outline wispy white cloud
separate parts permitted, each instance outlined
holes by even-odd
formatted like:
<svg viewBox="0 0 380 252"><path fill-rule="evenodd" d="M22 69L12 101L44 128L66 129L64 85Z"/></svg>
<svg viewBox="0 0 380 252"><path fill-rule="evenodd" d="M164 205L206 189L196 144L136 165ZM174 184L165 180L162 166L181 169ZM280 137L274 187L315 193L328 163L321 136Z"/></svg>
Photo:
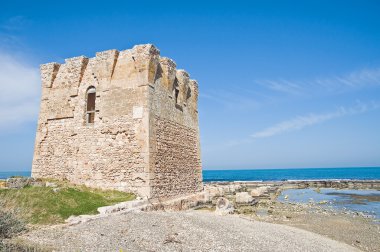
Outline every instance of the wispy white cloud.
<svg viewBox="0 0 380 252"><path fill-rule="evenodd" d="M280 80L276 81L270 80L264 80L266 81L261 81L261 83L271 90L279 92L286 93L294 95L298 95L302 94L304 90L303 89L301 85L297 83L288 81L286 80Z"/></svg>
<svg viewBox="0 0 380 252"><path fill-rule="evenodd" d="M315 94L320 92L337 93L349 90L362 88L374 86L380 86L380 68L374 68L372 69L363 69L358 71L354 71L350 73L344 75L327 77L328 78L317 78L309 80L287 80L283 79L275 80L256 80L255 82L273 91L284 93L292 95L296 95Z"/></svg>
<svg viewBox="0 0 380 252"><path fill-rule="evenodd" d="M21 29L26 26L29 22L29 21L26 17L19 15L17 16L15 16L11 17L1 24L0 23L0 28L4 29L5 30L12 31Z"/></svg>
<svg viewBox="0 0 380 252"><path fill-rule="evenodd" d="M347 74L321 78L316 78L308 80L293 80L281 79L273 80L269 79L259 80L254 80L257 85L243 89L240 85L230 85L234 87L203 90L199 93L201 99L210 101L216 104L222 105L225 109L238 111L249 110L251 111L274 103L279 103L287 97L279 94L287 94L291 96L306 97L314 97L329 95L341 95L348 91L355 91L366 88L373 87L380 87L380 66L379 68L365 69L358 71L354 71Z"/></svg>
<svg viewBox="0 0 380 252"><path fill-rule="evenodd" d="M200 99L204 99L223 105L225 109L232 110L246 110L257 109L260 105L258 99L252 97L252 95L248 95L245 93L234 91L232 90L220 89L218 90L209 90L204 92L200 92Z"/></svg>
<svg viewBox="0 0 380 252"><path fill-rule="evenodd" d="M380 108L380 104L375 102L365 103L358 101L356 105L348 108L344 107L339 108L334 111L320 114L311 114L303 116L298 116L289 120L284 121L267 128L261 131L256 132L250 136L253 138L262 138L269 137L285 133L287 132L300 130L307 127L322 123L326 121L341 117L346 116L364 113L368 111Z"/></svg>
<svg viewBox="0 0 380 252"><path fill-rule="evenodd" d="M301 130L307 127L310 127L314 125L324 123L324 122L342 117L365 113L373 110L380 109L380 102L374 101L364 103L358 100L355 105L351 107L346 107L342 106L330 112L322 113L317 114L313 113L306 115L301 116L297 116L293 118L276 124L263 130L254 133L245 138L226 140L216 145L208 145L204 146L203 151L206 152L212 152L219 151L232 148L239 146L253 143L256 139L261 138L265 138L286 133L287 132Z"/></svg>
<svg viewBox="0 0 380 252"><path fill-rule="evenodd" d="M0 129L9 129L24 123L36 120L38 115L40 89L39 72L38 68L30 65L20 58L16 58L8 53L0 51L0 119Z"/></svg>
<svg viewBox="0 0 380 252"><path fill-rule="evenodd" d="M30 22L28 19L23 16L14 16L0 23L0 49L14 49L21 46L22 48L23 44L22 39L17 35L20 31L26 28ZM13 50L16 51L18 50Z"/></svg>

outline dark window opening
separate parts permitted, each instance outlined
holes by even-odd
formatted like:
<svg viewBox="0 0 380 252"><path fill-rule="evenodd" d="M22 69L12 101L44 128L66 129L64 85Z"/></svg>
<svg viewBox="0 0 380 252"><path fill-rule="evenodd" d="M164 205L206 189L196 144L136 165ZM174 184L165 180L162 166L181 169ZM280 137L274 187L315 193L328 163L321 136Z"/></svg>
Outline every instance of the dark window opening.
<svg viewBox="0 0 380 252"><path fill-rule="evenodd" d="M90 123L94 123L95 115L95 113L93 112L89 113L87 115L87 122Z"/></svg>
<svg viewBox="0 0 380 252"><path fill-rule="evenodd" d="M175 99L175 103L178 104L179 89L177 88L176 87L174 91Z"/></svg>
<svg viewBox="0 0 380 252"><path fill-rule="evenodd" d="M88 94L87 103L87 111L95 111L95 93L90 93Z"/></svg>
<svg viewBox="0 0 380 252"><path fill-rule="evenodd" d="M191 96L191 90L192 89L188 88L186 99L188 100Z"/></svg>
<svg viewBox="0 0 380 252"><path fill-rule="evenodd" d="M95 115L95 108L96 92L95 88L90 88L87 92L87 101L86 118L86 122L90 124L93 123L94 123Z"/></svg>

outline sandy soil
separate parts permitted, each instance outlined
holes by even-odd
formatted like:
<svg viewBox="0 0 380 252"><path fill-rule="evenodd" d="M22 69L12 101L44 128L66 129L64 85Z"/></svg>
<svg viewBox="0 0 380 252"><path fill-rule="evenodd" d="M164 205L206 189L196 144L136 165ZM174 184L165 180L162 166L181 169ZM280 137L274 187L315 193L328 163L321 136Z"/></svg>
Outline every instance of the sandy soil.
<svg viewBox="0 0 380 252"><path fill-rule="evenodd" d="M143 212L119 214L72 226L61 226L33 231L21 237L32 242L55 247L60 251L185 251L319 251L358 251L356 248L304 230L292 227L250 220L238 215L219 216L211 212L194 210L182 212Z"/></svg>

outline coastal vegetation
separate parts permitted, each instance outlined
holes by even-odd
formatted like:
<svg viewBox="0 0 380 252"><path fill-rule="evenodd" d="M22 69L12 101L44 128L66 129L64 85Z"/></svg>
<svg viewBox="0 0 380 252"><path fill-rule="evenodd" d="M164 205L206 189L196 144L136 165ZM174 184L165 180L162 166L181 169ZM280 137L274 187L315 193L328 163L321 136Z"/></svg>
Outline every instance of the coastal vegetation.
<svg viewBox="0 0 380 252"><path fill-rule="evenodd" d="M132 200L136 197L132 194L118 191L110 190L91 189L84 186L77 186L62 182L54 182L52 187L40 186L28 186L18 189L0 189L0 207L4 212L13 213L15 217L30 224L54 224L63 223L68 217L86 214L97 214L97 207L112 205L121 202Z"/></svg>
<svg viewBox="0 0 380 252"><path fill-rule="evenodd" d="M25 223L15 217L12 213L8 212L3 212L5 211L0 210L0 240L8 238L10 238L15 234L17 234L25 230Z"/></svg>
<svg viewBox="0 0 380 252"><path fill-rule="evenodd" d="M29 229L33 226L56 224L62 223L71 216L75 216L85 214L96 214L98 207L110 205L135 199L135 195L123 192L111 190L107 190L93 189L82 186L73 185L63 181L39 180L33 185L30 184L30 178L22 177L12 177L15 188L9 188L11 182L0 179L0 251L52 251L52 248L47 247L17 239L17 235L21 234ZM25 187L22 183L26 183Z"/></svg>

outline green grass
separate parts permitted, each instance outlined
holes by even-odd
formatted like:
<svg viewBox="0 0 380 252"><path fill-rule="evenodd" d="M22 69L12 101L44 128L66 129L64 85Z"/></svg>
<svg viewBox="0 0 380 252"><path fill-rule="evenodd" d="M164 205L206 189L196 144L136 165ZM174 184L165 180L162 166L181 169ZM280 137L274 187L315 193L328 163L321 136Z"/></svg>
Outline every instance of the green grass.
<svg viewBox="0 0 380 252"><path fill-rule="evenodd" d="M60 185L59 190L55 193L51 187L32 187L28 186L21 189L0 189L0 208L14 212L22 219L31 224L51 224L62 223L66 219L72 215L92 214L96 214L98 207L110 205L129 200L132 200L136 197L132 194L116 191L107 191L92 189L82 186L71 186L67 185Z"/></svg>

